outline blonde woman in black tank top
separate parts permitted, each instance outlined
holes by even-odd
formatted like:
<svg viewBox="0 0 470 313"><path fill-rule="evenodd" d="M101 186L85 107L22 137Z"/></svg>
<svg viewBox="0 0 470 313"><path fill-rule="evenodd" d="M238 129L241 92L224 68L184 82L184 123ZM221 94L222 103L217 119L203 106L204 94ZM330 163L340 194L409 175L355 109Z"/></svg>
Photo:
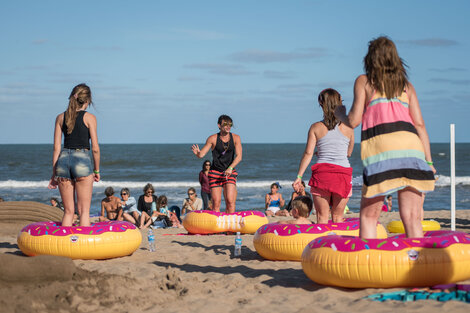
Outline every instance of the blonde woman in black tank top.
<svg viewBox="0 0 470 313"><path fill-rule="evenodd" d="M218 120L218 127L220 132L212 135L208 137L204 146L201 150L197 144L192 146L192 151L197 157L202 158L211 150L213 158L211 168L209 172L209 182L213 207L214 211L219 212L221 203L222 193L223 190L226 206L226 213L235 213L235 207L237 194L236 181L238 174L235 168L242 160L242 144L239 136L230 132L233 123L231 118L226 115L221 115Z"/></svg>
<svg viewBox="0 0 470 313"><path fill-rule="evenodd" d="M97 136L97 123L94 115L85 111L92 102L91 92L89 87L83 83L74 87L69 97L69 103L67 111L58 115L55 122L54 138L53 163L52 177L51 177L48 188L53 189L59 188L64 207L64 216L62 220L62 226L72 226L74 217L75 204L80 216L80 226L90 226L90 221L89 214L92 196L93 182L98 182L100 178L99 165L100 167L100 151ZM89 154L90 146L90 138L92 143L91 147L93 156L93 168ZM61 149L62 134L64 134L64 145Z"/></svg>

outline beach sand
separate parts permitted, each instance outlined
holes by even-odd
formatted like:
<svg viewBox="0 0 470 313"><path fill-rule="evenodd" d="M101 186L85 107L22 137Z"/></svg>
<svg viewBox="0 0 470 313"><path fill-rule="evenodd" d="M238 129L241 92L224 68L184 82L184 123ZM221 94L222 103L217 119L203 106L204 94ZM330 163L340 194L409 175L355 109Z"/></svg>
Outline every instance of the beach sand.
<svg viewBox="0 0 470 313"><path fill-rule="evenodd" d="M242 258L232 258L234 236L224 235L198 236L177 234L187 232L177 228L155 230L157 251L153 253L147 251L146 231L142 231L143 240L139 249L131 256L107 260L71 260L66 258L49 256L25 257L17 247L17 234L29 221L15 219L2 219L0 214L0 312L214 312L395 312L399 310L428 313L445 311L454 312L469 312L470 304L454 301L441 302L430 300L403 303L395 301L377 302L361 299L365 296L382 292L396 291L401 289L344 289L318 285L306 277L299 262L266 261L257 254L253 246L253 235L243 235ZM450 211L433 211L424 213L426 219L432 218L440 223L443 229L450 229ZM470 211L456 211L457 230L470 233ZM380 220L385 226L390 220L399 219L398 212L382 213ZM347 214L347 217L357 217L359 214ZM269 220L274 221L284 218L276 217Z"/></svg>

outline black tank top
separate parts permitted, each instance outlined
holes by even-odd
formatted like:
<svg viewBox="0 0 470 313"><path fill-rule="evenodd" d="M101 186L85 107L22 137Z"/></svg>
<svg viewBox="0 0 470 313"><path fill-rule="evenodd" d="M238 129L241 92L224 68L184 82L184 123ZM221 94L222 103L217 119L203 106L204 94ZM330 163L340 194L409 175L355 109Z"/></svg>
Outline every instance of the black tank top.
<svg viewBox="0 0 470 313"><path fill-rule="evenodd" d="M76 120L74 128L70 134L67 134L67 127L65 119L65 112L64 115L64 119L62 129L64 136L64 148L69 149L90 149L90 135L88 127L84 123L83 118L86 111L78 111L77 113Z"/></svg>
<svg viewBox="0 0 470 313"><path fill-rule="evenodd" d="M212 157L213 161L211 167L211 169L221 172L225 171L230 165L233 161L235 156L235 148L232 134L230 132L230 138L227 143L223 142L220 138L220 133L218 133L215 147L212 151Z"/></svg>

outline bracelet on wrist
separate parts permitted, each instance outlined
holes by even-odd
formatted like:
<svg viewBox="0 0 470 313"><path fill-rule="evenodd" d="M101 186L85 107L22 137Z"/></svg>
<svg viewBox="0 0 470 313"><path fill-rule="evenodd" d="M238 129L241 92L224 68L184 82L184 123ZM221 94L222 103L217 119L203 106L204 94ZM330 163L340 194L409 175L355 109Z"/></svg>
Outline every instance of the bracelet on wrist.
<svg viewBox="0 0 470 313"><path fill-rule="evenodd" d="M299 179L302 179L302 176L301 175L297 175L298 180Z"/></svg>
<svg viewBox="0 0 470 313"><path fill-rule="evenodd" d="M228 169L233 170L233 167L229 166Z"/></svg>
<svg viewBox="0 0 470 313"><path fill-rule="evenodd" d="M431 161L427 161L427 164L431 166L433 166L433 162Z"/></svg>
<svg viewBox="0 0 470 313"><path fill-rule="evenodd" d="M93 173L96 174L100 174L100 171L94 170L93 169Z"/></svg>

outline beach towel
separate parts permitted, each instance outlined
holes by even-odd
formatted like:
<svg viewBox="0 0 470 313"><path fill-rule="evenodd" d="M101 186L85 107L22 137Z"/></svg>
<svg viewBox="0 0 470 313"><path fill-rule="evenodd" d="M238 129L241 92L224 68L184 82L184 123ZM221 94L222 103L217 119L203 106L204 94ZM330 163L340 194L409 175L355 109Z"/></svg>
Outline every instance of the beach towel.
<svg viewBox="0 0 470 313"><path fill-rule="evenodd" d="M417 289L403 290L395 292L380 293L363 297L366 299L383 302L389 300L393 300L405 302L412 301L423 300L450 301L450 300L459 301L470 303L470 285L458 285L452 284L450 285L440 285L427 289Z"/></svg>

